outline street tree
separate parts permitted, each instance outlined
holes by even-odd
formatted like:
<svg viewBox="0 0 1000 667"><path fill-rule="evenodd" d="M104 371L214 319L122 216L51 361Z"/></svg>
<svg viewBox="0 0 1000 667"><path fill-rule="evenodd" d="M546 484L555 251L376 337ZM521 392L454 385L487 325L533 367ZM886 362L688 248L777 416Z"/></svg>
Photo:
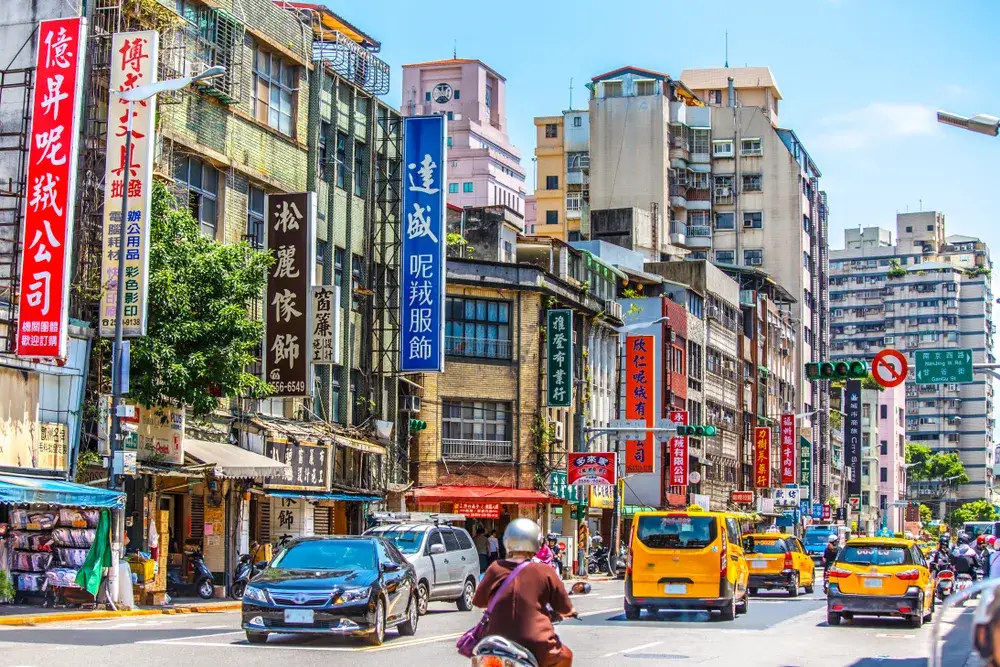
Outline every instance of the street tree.
<svg viewBox="0 0 1000 667"><path fill-rule="evenodd" d="M963 523L971 521L993 521L1000 517L996 511L992 503L986 500L976 500L964 504L953 511L949 518L949 524L956 528L960 527Z"/></svg>
<svg viewBox="0 0 1000 667"><path fill-rule="evenodd" d="M933 452L929 446L916 443L907 443L905 452L907 464L911 466L907 474L909 481L919 481L938 482L945 487L953 487L970 481L965 468L957 452Z"/></svg>
<svg viewBox="0 0 1000 667"><path fill-rule="evenodd" d="M141 404L187 406L189 416L204 416L217 409L221 397L261 397L266 395L267 384L246 370L255 360L262 337L262 323L250 315L250 307L263 293L268 268L272 261L269 254L252 249L247 243L222 244L201 234L199 225L186 207L177 208L175 201L162 183L154 180L151 209L148 331L146 336L132 341L131 350L130 398Z"/></svg>
<svg viewBox="0 0 1000 667"><path fill-rule="evenodd" d="M932 511L930 507L924 504L919 504L919 512L920 522L925 525L930 523L933 519Z"/></svg>

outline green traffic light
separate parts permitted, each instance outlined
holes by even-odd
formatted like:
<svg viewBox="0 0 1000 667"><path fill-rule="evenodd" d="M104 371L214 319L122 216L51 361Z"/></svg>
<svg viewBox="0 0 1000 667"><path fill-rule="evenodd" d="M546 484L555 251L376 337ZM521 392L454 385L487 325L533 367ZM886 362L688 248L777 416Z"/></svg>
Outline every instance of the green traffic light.
<svg viewBox="0 0 1000 667"><path fill-rule="evenodd" d="M709 425L704 427L706 437L712 437L716 435L717 431L716 427Z"/></svg>
<svg viewBox="0 0 1000 667"><path fill-rule="evenodd" d="M853 361L850 363L849 374L850 377L856 379L862 379L867 377L868 373L868 366L866 361Z"/></svg>

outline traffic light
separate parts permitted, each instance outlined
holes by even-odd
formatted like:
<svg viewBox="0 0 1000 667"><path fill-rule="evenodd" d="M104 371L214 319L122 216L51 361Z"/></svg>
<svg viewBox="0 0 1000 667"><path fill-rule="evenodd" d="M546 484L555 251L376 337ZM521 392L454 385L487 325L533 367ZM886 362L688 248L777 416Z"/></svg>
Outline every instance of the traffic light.
<svg viewBox="0 0 1000 667"><path fill-rule="evenodd" d="M712 437L716 435L717 431L716 427L709 425L697 425L687 426L681 425L677 427L677 435L683 437Z"/></svg>
<svg viewBox="0 0 1000 667"><path fill-rule="evenodd" d="M833 380L862 379L868 377L869 371L867 362L863 360L853 360L849 361L823 362L811 362L806 364L806 375L809 380Z"/></svg>
<svg viewBox="0 0 1000 667"><path fill-rule="evenodd" d="M409 423L409 427L411 432L416 431L421 431L426 429L427 425L426 421L417 419L410 418Z"/></svg>

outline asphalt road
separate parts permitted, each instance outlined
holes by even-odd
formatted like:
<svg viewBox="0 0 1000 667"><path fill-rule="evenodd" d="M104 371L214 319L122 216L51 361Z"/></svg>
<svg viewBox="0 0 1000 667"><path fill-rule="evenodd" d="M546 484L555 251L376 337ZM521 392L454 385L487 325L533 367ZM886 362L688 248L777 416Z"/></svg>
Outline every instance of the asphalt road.
<svg viewBox="0 0 1000 667"><path fill-rule="evenodd" d="M823 593L789 599L780 593L766 593L752 599L749 613L730 623L710 619L703 613L666 613L627 622L622 614L621 582L596 583L591 594L574 598L582 620L568 620L559 626L560 637L575 651L575 666L621 665L635 660L644 665L804 666L917 667L929 664L931 626L914 631L899 619L858 619L835 628L826 626ZM276 664L316 665L349 664L354 667L433 665L439 667L468 664L453 650L457 637L477 621L479 612L462 613L452 605L433 603L429 615L422 617L415 637L400 637L392 630L383 647L369 647L358 641L273 635L266 645L248 645L239 627L239 614L231 612L73 622L0 630L0 667L51 667L64 661L75 666L210 667L239 663L243 667L272 667ZM962 667L969 663L969 623L973 605L945 614L942 629L947 667Z"/></svg>

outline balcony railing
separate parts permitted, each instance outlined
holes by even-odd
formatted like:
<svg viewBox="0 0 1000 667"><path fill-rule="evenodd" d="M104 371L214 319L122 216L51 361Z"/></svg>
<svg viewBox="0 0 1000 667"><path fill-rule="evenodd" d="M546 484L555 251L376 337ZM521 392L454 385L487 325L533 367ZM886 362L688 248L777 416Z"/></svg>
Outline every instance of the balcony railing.
<svg viewBox="0 0 1000 667"><path fill-rule="evenodd" d="M442 458L447 460L460 461L512 461L512 441L451 439L442 439Z"/></svg>
<svg viewBox="0 0 1000 667"><path fill-rule="evenodd" d="M687 235L693 237L706 237L711 238L712 234L712 230L710 226L693 225L689 225Z"/></svg>
<svg viewBox="0 0 1000 667"><path fill-rule="evenodd" d="M447 336L445 340L446 346L446 355L454 356L495 359L511 359L511 341L494 339Z"/></svg>

